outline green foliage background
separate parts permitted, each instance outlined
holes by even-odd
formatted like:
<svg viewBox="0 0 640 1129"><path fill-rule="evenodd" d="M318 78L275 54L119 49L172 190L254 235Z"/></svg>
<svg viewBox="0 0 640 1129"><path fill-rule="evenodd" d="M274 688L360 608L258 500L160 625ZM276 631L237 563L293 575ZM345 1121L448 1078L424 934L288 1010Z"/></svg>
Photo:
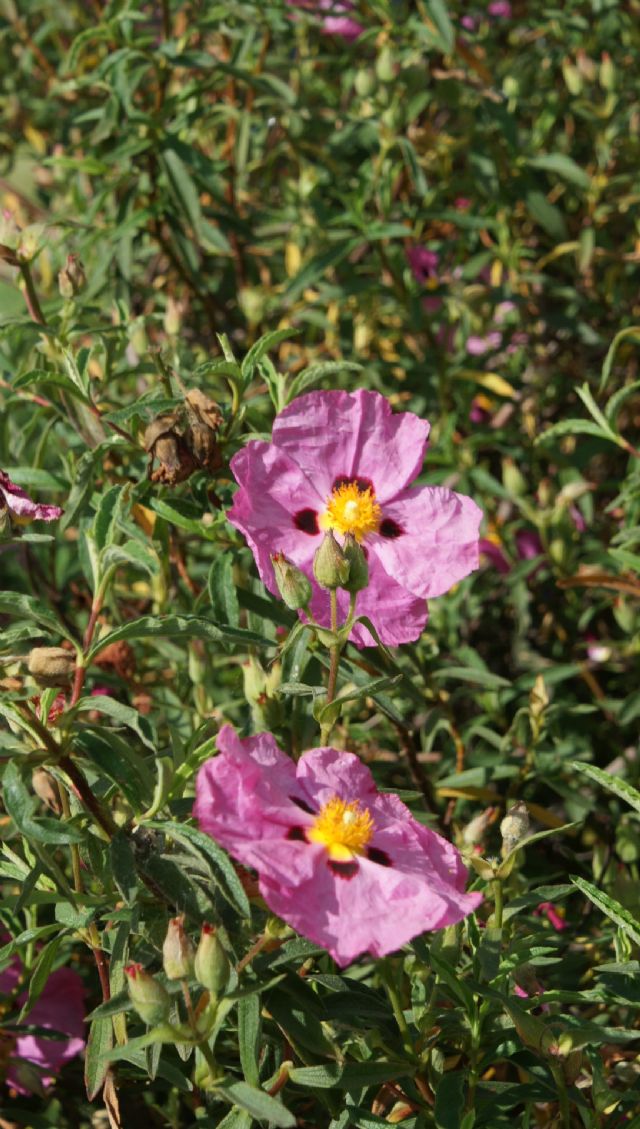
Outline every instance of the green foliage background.
<svg viewBox="0 0 640 1129"><path fill-rule="evenodd" d="M29 233L37 306L25 301L23 273L6 261L0 274L1 466L35 497L66 509L56 526L36 526L2 545L3 697L3 922L12 937L0 960L19 952L36 997L51 967L67 962L82 971L94 1009L102 998L91 948L107 952L114 1003L94 1019L87 1061L88 1100L77 1061L47 1098L1 1100L1 1116L20 1125L90 1126L115 1046L123 1124L142 1115L153 1125L247 1127L255 1123L366 1129L398 1120L409 1129L522 1125L638 1126L638 793L638 449L638 208L640 3L605 0L557 5L514 0L510 19L444 0L361 0L353 14L365 29L354 42L323 33L321 15L276 3L1 0L0 202ZM346 703L333 743L361 753L382 786L404 795L415 814L471 850L469 822L485 813L476 848L486 857L500 854L499 819L511 802L526 800L536 831L573 826L527 847L506 879L502 938L471 921L454 936L424 937L384 963L361 961L342 974L308 942L287 940L248 963L217 1038L226 1081L201 1102L190 1088L194 1065L174 1048L128 1046L143 1030L123 995L123 964L134 958L157 972L168 918L181 909L194 937L202 920L218 920L233 958L240 963L266 925L224 854L189 829L194 778L224 718L246 733L269 727L294 754L318 740L309 697L278 688L322 683L325 655L307 636L279 654L294 618L263 590L244 542L224 517L234 491L227 460L250 435L269 434L275 412L303 389L364 386L432 420L431 451L422 482L447 484L476 498L486 516L484 534L502 553L432 606L424 638L396 654L346 652L341 686L361 691ZM172 487L149 481L143 431L156 415L180 407L192 387L204 391L222 407L221 467ZM56 691L44 691L35 723L27 651L66 640L79 647L87 667L79 698L54 726L46 721ZM70 798L60 821L32 793L31 772L42 764ZM74 300L60 297L56 280L69 252L81 256L88 285ZM69 765L79 767L109 817L105 828L70 789ZM417 280L408 255L420 246L438 254L429 279ZM550 901L563 909L563 931L536 907ZM486 893L482 924L493 910L487 873L473 879ZM82 892L72 891L72 851L82 864ZM497 336L484 353L468 343ZM530 996L514 996L514 974Z"/></svg>

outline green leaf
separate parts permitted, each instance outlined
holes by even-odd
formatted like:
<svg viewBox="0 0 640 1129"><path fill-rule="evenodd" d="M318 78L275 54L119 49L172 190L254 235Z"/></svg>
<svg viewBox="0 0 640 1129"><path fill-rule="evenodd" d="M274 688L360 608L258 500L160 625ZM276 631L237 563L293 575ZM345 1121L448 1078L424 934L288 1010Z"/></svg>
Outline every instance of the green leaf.
<svg viewBox="0 0 640 1129"><path fill-rule="evenodd" d="M291 382L286 392L286 403L288 404L314 384L326 376L332 376L343 372L362 371L363 367L360 363L340 361L326 361L313 364L302 370Z"/></svg>
<svg viewBox="0 0 640 1129"><path fill-rule="evenodd" d="M126 640L159 636L169 638L200 638L214 642L226 642L239 645L274 646L273 641L255 633L244 629L218 625L201 617L193 616L167 615L163 616L145 616L127 623L104 636L94 646L87 657L87 665L91 664L104 648L115 642Z"/></svg>
<svg viewBox="0 0 640 1129"><path fill-rule="evenodd" d="M366 1087L382 1085L385 1081L396 1080L412 1074L414 1069L411 1064L398 1062L374 1062L340 1064L336 1063L309 1067L294 1068L290 1072L290 1081L302 1086L323 1089L337 1088L343 1090L358 1090Z"/></svg>
<svg viewBox="0 0 640 1129"><path fill-rule="evenodd" d="M81 698L77 704L78 711L97 711L122 725L126 726L134 731L151 751L156 752L158 742L154 727L150 720L133 708L107 695L100 695Z"/></svg>
<svg viewBox="0 0 640 1129"><path fill-rule="evenodd" d="M455 35L454 28L448 13L447 7L443 0L425 0L425 7L428 13L431 17L437 29L441 47L444 53L451 53L455 42Z"/></svg>
<svg viewBox="0 0 640 1129"><path fill-rule="evenodd" d="M627 338L640 343L640 326L631 326L623 329L616 334L609 348L603 365L599 389L602 391L606 386L609 380L618 348L622 341Z"/></svg>
<svg viewBox="0 0 640 1129"><path fill-rule="evenodd" d="M52 972L64 934L59 933L41 949L30 975L28 986L28 994L17 1021L23 1022L41 995Z"/></svg>
<svg viewBox="0 0 640 1129"><path fill-rule="evenodd" d="M214 561L211 567L208 578L208 587L213 611L216 621L237 628L239 623L239 609L238 598L233 578L233 564L230 556L226 554L221 554Z"/></svg>
<svg viewBox="0 0 640 1129"><path fill-rule="evenodd" d="M437 1085L435 1095L434 1118L437 1129L459 1129L465 1105L466 1087L466 1076L464 1071L449 1071L443 1075Z"/></svg>
<svg viewBox="0 0 640 1129"><path fill-rule="evenodd" d="M293 1129L297 1123L296 1117L285 1108L280 1101L272 1097L264 1091L242 1081L238 1081L216 1086L216 1091L222 1095L231 1103L245 1110L257 1119L265 1121L279 1129Z"/></svg>
<svg viewBox="0 0 640 1129"><path fill-rule="evenodd" d="M191 171L185 165L175 150L168 146L160 153L160 158L165 170L174 197L183 213L191 224L195 233L199 234L202 217L199 196Z"/></svg>
<svg viewBox="0 0 640 1129"><path fill-rule="evenodd" d="M85 1083L88 1100L93 1101L101 1091L109 1069L108 1055L113 1045L113 1028L111 1018L97 1018L92 1021L88 1037L85 1056Z"/></svg>
<svg viewBox="0 0 640 1129"><path fill-rule="evenodd" d="M473 683L487 688L496 690L510 687L511 683L506 679L491 672L480 668L470 667L444 667L432 672L431 677L436 680L454 679L458 681Z"/></svg>
<svg viewBox="0 0 640 1129"><path fill-rule="evenodd" d="M560 153L551 153L529 158L527 163L531 167L554 173L581 188L588 189L591 183L591 176L568 156Z"/></svg>
<svg viewBox="0 0 640 1129"><path fill-rule="evenodd" d="M295 336L299 331L292 328L271 331L259 338L249 350L241 366L241 375L246 384L251 380L256 366L262 357L272 348L281 342Z"/></svg>
<svg viewBox="0 0 640 1129"><path fill-rule="evenodd" d="M605 432L595 421L577 418L573 418L558 422L536 437L534 441L535 445L547 442L551 439L556 439L567 435L588 434L604 440L611 440L610 429Z"/></svg>
<svg viewBox="0 0 640 1129"><path fill-rule="evenodd" d="M61 373L39 369L35 369L23 374L15 379L12 386L16 389L23 389L33 385L56 388L60 389L81 400L86 403L90 402L88 398L75 382L65 375Z"/></svg>
<svg viewBox="0 0 640 1129"><path fill-rule="evenodd" d="M640 922L624 907L618 902L583 878L571 876L571 880L574 884L604 915L608 917L628 935L635 943L640 945Z"/></svg>
<svg viewBox="0 0 640 1129"><path fill-rule="evenodd" d="M259 1086L259 1075L258 1058L261 1042L261 1008L259 994L255 993L243 997L238 1000L238 1046L243 1073L246 1081L253 1086Z"/></svg>
<svg viewBox="0 0 640 1129"><path fill-rule="evenodd" d="M124 900L130 905L136 899L138 888L138 883L134 856L127 833L120 829L109 844L109 855L114 881Z"/></svg>
<svg viewBox="0 0 640 1129"><path fill-rule="evenodd" d="M205 856L212 866L212 873L215 881L224 897L242 917L250 918L251 912L249 901L232 863L222 848L210 837L193 827L169 821L146 824L155 829L156 828L177 841L196 849Z"/></svg>
<svg viewBox="0 0 640 1129"><path fill-rule="evenodd" d="M56 637L61 636L76 644L75 640L51 610L42 605L32 597L11 591L1 591L0 596L0 612L17 617L31 619L46 629L47 633Z"/></svg>
<svg viewBox="0 0 640 1129"><path fill-rule="evenodd" d="M571 767L587 776L595 782L623 799L636 811L640 813L640 792L623 779L608 773L592 765L573 761Z"/></svg>
<svg viewBox="0 0 640 1129"><path fill-rule="evenodd" d="M128 486L114 486L110 488L101 496L94 520L92 531L98 551L102 552L113 540L117 524L129 495L130 490Z"/></svg>

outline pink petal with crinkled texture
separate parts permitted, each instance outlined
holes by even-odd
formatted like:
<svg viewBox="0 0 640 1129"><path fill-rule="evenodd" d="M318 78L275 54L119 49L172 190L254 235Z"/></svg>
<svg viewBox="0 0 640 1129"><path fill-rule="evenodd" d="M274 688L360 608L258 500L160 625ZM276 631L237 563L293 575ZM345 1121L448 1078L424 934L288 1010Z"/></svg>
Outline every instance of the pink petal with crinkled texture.
<svg viewBox="0 0 640 1129"><path fill-rule="evenodd" d="M471 499L442 487L425 487L409 490L383 508L383 518L392 518L404 531L399 537L387 538L377 535L370 540L369 573L374 574L376 557L388 574L415 596L425 598L441 595L478 566L478 530L483 513Z"/></svg>
<svg viewBox="0 0 640 1129"><path fill-rule="evenodd" d="M295 765L278 747L271 734L265 732L241 742L231 726L224 726L218 735L217 744L222 754L204 763L198 773L194 814L203 829L236 854L242 849L246 857L241 859L248 862L253 847L259 839L273 837L275 823L290 827L292 820L292 805L287 796L296 792Z"/></svg>
<svg viewBox="0 0 640 1129"><path fill-rule="evenodd" d="M384 867L361 857L358 872L353 878L336 877L323 861L308 880L296 886L284 887L261 878L260 888L267 905L299 932L327 950L341 967L347 965L364 952L380 957L395 951L414 937L427 930L440 928L459 921L476 907L481 899L479 894L463 895L454 889L434 888L429 881L429 875L407 874L392 867Z"/></svg>
<svg viewBox="0 0 640 1129"><path fill-rule="evenodd" d="M377 392L359 390L352 394L342 391L312 392L299 397L276 418L273 429L273 442L288 454L324 498L328 499L337 476L368 478L373 484L378 502L382 503L396 496L421 471L430 424L411 413L392 414L390 403Z"/></svg>
<svg viewBox="0 0 640 1129"><path fill-rule="evenodd" d="M294 522L295 515L301 510L312 509L318 513L324 508L324 499L288 454L272 444L254 440L232 458L231 468L240 486L235 496L233 505L227 514L228 520L244 534L254 554L261 579L273 594L278 594L270 554L281 552L311 576L313 556L321 541L321 534L310 535L297 528Z"/></svg>
<svg viewBox="0 0 640 1129"><path fill-rule="evenodd" d="M63 1039L31 1035L18 1035L14 1058L26 1060L43 1070L41 1080L44 1086L51 1084L62 1066L69 1060L82 1052L85 1045L85 1017L84 991L81 979L72 969L61 968L51 974L39 999L25 1018L28 1023L68 1037ZM19 1066L11 1065L7 1074L7 1083L22 1094L30 1092L19 1076ZM25 992L17 1002L23 1005L27 997Z"/></svg>
<svg viewBox="0 0 640 1129"><path fill-rule="evenodd" d="M5 503L9 510L17 517L32 520L39 520L50 521L55 520L61 516L63 512L59 507L35 503L24 490L10 480L9 476L4 472L0 470L0 492L4 497Z"/></svg>

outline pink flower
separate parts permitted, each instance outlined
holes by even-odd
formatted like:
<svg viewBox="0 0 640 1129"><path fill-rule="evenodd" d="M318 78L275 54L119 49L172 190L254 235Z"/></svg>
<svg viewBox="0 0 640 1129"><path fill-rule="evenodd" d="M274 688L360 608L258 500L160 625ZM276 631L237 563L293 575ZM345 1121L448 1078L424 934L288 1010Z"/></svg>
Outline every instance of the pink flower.
<svg viewBox="0 0 640 1129"><path fill-rule="evenodd" d="M492 0L487 9L489 16L496 19L501 18L511 19L512 15L512 10L511 3L506 0Z"/></svg>
<svg viewBox="0 0 640 1129"><path fill-rule="evenodd" d="M406 256L410 267L414 277L418 283L425 284L428 279L435 279L437 276L436 272L439 260L439 256L437 252L426 247L422 246L414 246L407 249Z"/></svg>
<svg viewBox="0 0 640 1129"><path fill-rule="evenodd" d="M24 490L11 481L9 477L4 471L0 470L0 511L6 507L15 521L22 525L33 520L53 521L60 517L63 511L57 506L34 503Z"/></svg>
<svg viewBox="0 0 640 1129"><path fill-rule="evenodd" d="M340 965L347 965L364 951L378 957L394 951L418 934L458 922L480 903L480 893L464 894L466 872L455 847L418 822L396 796L378 792L370 772L355 755L324 747L305 752L296 765L278 747L268 732L242 741L228 725L217 736L221 754L205 763L198 773L194 813L201 827L242 863L258 871L260 891L269 908L302 934L327 950Z"/></svg>
<svg viewBox="0 0 640 1129"><path fill-rule="evenodd" d="M567 923L559 913L551 902L542 902L534 912L535 916L544 913L552 926L558 932L562 931L567 928Z"/></svg>
<svg viewBox="0 0 640 1129"><path fill-rule="evenodd" d="M261 578L271 593L278 594L270 555L280 551L310 578L313 588L311 611L321 625L330 624L329 595L313 581L312 562L325 530L332 529L340 537L350 531L368 554L369 586L358 594L358 613L369 616L385 644L395 645L419 638L427 620L426 598L442 594L478 566L478 529L481 512L472 500L442 487L409 487L422 468L429 424L411 413L392 414L388 401L377 392L359 390L352 395L343 391L313 392L299 397L275 419L271 443L254 440L232 458L230 466L240 486L227 517L245 535L254 554ZM359 646L371 645L371 636L362 624L356 624L350 638ZM338 604L343 623L348 610L348 593L338 590Z"/></svg>
<svg viewBox="0 0 640 1129"><path fill-rule="evenodd" d="M322 30L324 34L332 34L337 35L348 41L353 41L365 30L364 26L344 14L353 10L354 4L349 0L286 0L292 6L301 8L307 11L331 12L333 14L324 16L322 20Z"/></svg>
<svg viewBox="0 0 640 1129"><path fill-rule="evenodd" d="M491 331L483 338L476 335L472 335L467 338L466 345L466 350L470 355L479 356L483 355L488 352L496 350L500 345L502 341L502 336L500 332L496 331Z"/></svg>
<svg viewBox="0 0 640 1129"><path fill-rule="evenodd" d="M80 976L70 968L60 968L50 975L40 996L26 1017L24 1024L56 1032L54 1037L19 1033L10 1035L14 1043L6 1076L6 1083L21 1094L33 1093L54 1082L62 1066L85 1049L84 990ZM16 957L7 969L0 974L0 993L11 994L18 984L21 973L21 963ZM27 993L23 992L17 996L16 1005L19 1009L27 1000Z"/></svg>

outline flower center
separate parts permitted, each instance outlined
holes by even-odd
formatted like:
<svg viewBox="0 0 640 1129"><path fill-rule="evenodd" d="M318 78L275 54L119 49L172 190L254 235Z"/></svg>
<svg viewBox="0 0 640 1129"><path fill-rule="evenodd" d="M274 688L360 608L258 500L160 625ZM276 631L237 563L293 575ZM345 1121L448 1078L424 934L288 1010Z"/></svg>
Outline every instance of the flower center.
<svg viewBox="0 0 640 1129"><path fill-rule="evenodd" d="M320 516L318 524L325 531L331 529L343 535L351 533L359 543L366 535L379 529L382 513L381 508L375 499L375 494L371 486L362 490L356 482L348 482L335 487L327 502L326 509Z"/></svg>
<svg viewBox="0 0 640 1129"><path fill-rule="evenodd" d="M373 834L374 822L367 808L363 808L358 801L347 803L335 795L322 807L311 828L307 829L306 836L309 842L318 843L326 847L330 858L335 861L347 861L355 855L362 854Z"/></svg>

